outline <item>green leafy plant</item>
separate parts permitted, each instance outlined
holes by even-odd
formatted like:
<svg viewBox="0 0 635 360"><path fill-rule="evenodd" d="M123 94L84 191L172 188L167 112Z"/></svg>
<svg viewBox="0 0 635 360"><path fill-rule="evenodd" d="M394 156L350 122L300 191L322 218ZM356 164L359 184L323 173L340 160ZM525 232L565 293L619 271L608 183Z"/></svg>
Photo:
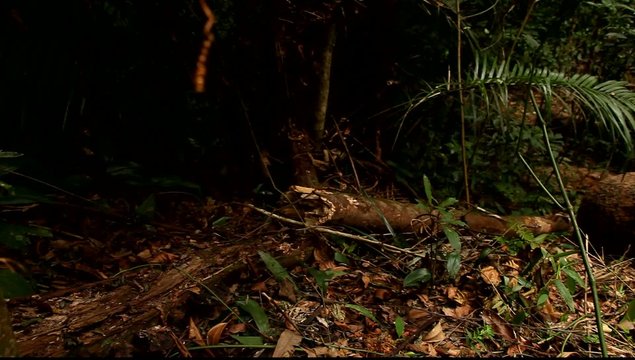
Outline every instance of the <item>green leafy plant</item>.
<svg viewBox="0 0 635 360"><path fill-rule="evenodd" d="M320 290L324 293L327 291L328 282L336 277L340 276L345 274L345 272L337 270L320 270L313 268L309 268L308 271L310 275L314 278Z"/></svg>
<svg viewBox="0 0 635 360"><path fill-rule="evenodd" d="M253 319L258 329L264 334L269 334L270 330L271 330L268 317L263 308L256 302L247 297L242 301L238 301L237 304L241 309L248 313Z"/></svg>
<svg viewBox="0 0 635 360"><path fill-rule="evenodd" d="M5 298L9 299L17 297L27 296L32 294L34 290L34 284L30 281L20 274L10 269L0 269L0 295Z"/></svg>
<svg viewBox="0 0 635 360"><path fill-rule="evenodd" d="M422 283L426 283L432 279L432 275L427 268L418 268L409 273L404 279L403 282L403 287L411 287L420 285Z"/></svg>
<svg viewBox="0 0 635 360"><path fill-rule="evenodd" d="M432 196L432 186L428 177L424 174L423 179L424 189L427 201L426 203L419 202L419 206L429 210L434 209L439 215L438 222L453 251L447 255L446 264L446 268L449 275L452 278L456 277L460 268L461 258L460 259L461 244L460 237L457 228L467 226L464 222L457 220L450 210L451 206L455 205L459 201L454 198L450 197L440 203ZM408 275L407 279L409 279L408 283L410 286L415 278L417 283L422 280L429 280L425 274L426 269L418 269ZM407 283L404 279L404 285Z"/></svg>
<svg viewBox="0 0 635 360"><path fill-rule="evenodd" d="M262 251L257 251L260 257L269 271L279 283L285 280L291 281L293 284L293 280L290 276L286 269L273 257L269 254Z"/></svg>
<svg viewBox="0 0 635 360"><path fill-rule="evenodd" d="M405 330L405 323L404 319L400 316L397 316L394 321L395 331L398 338L402 338Z"/></svg>
<svg viewBox="0 0 635 360"><path fill-rule="evenodd" d="M345 304L345 308L346 307L355 311L368 318L376 323L380 323L379 322L372 312L368 309L360 305L354 304Z"/></svg>
<svg viewBox="0 0 635 360"><path fill-rule="evenodd" d="M506 245L508 250L511 255L515 255L520 251L529 246L532 250L541 246L547 238L554 235L546 233L536 236L524 226L518 223L512 223L509 227L510 232L512 232L517 236L511 237L499 236L495 236L495 240L499 243Z"/></svg>
<svg viewBox="0 0 635 360"><path fill-rule="evenodd" d="M4 249L9 250L25 250L31 242L31 237L52 237L53 235L49 229L37 226L18 224L6 221L0 216L0 250ZM11 298L29 295L33 293L35 288L33 283L29 280L20 272L15 271L14 267L10 265L12 260L8 258L0 258L0 263L4 263L7 268L0 269L0 294L6 298ZM4 181L0 180L0 206L19 205L24 205L36 203L38 196L31 196L25 195L28 191L17 190L14 186ZM0 176L12 173L17 169L6 161L9 159L14 159L23 155L13 152L8 152L0 150Z"/></svg>
<svg viewBox="0 0 635 360"><path fill-rule="evenodd" d="M491 325L485 325L473 331L466 331L467 337L467 344L473 349L478 352L483 350L487 350L487 347L485 343L486 340L490 340L494 338L494 331ZM480 348L476 345L480 345Z"/></svg>

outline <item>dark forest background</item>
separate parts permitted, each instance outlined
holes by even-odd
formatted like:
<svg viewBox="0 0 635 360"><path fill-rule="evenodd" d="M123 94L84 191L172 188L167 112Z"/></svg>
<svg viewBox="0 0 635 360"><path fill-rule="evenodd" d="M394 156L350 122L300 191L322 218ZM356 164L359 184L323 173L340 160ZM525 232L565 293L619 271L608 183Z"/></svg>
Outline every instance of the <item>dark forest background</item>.
<svg viewBox="0 0 635 360"><path fill-rule="evenodd" d="M452 2L421 1L212 1L208 3L216 15L215 38L208 61L207 91L195 94L192 79L206 19L197 1L44 1L3 1L0 46L0 149L26 154L13 162L26 174L75 191L100 184L112 184L112 175L174 176L201 186L204 193L223 195L251 194L259 185L270 186L259 157L266 154L272 175L283 189L293 182L288 135L290 123L305 124L312 117L321 54L328 25L336 24L337 38L333 58L325 143L336 140L334 122L351 133L350 149L360 161L374 162L379 148L383 157L380 169L369 166L366 174L399 181L420 192L424 172L450 194L461 193L460 152L457 148L459 126L456 96L450 96L408 117L398 140L394 141L407 105L427 85L441 83L456 71L456 26ZM463 4L465 27L463 58L464 71L470 71L475 55L505 56L515 43L514 61L539 67L544 66L570 74L581 71L605 79L630 79L633 55L632 13L618 1L588 2L571 1L533 2L507 0L498 2L476 1ZM598 148L615 153L621 168L632 166L619 146L580 132L570 149L594 154ZM497 155L482 153L473 160L476 188L491 181L486 171ZM485 140L479 147L495 146Z"/></svg>

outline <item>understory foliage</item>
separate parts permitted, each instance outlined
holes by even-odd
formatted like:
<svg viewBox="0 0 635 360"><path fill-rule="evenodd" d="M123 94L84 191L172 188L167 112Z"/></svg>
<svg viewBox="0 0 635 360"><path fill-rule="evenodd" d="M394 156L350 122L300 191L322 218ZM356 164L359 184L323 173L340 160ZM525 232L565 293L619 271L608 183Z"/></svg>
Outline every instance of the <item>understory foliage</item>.
<svg viewBox="0 0 635 360"><path fill-rule="evenodd" d="M563 31L574 22L591 22L598 32L605 34L610 30L619 31L620 45L626 47L633 42L630 24L633 8L619 1L583 2L571 9L533 2L521 11L509 2L502 1L490 6L471 4L470 12L460 14L466 19L462 29L469 41L471 51L464 58L463 67L468 69L460 85L455 76L435 84L423 83L423 90L408 101L406 115L399 121L395 143L398 152L392 163L401 181L421 193L420 176L425 173L436 183L445 185L438 191L445 196L456 196L465 192L461 165L461 147L465 146L469 168L470 190L482 205L495 208L499 211L549 211L551 201L526 183L527 168L518 155L522 155L532 168L549 164L537 115L538 111L547 123L552 148L558 160L583 165L600 165L612 159L620 161L616 166L622 170L634 155L632 134L635 129L635 96L626 76L631 65L630 57L616 57L625 80L602 79L596 75L617 74L601 70L598 62L593 69L582 67L567 68L550 60L561 60L574 50L559 43L548 30L556 27ZM465 123L468 129L465 144L461 145L458 91L463 91ZM440 8L453 24L457 15L451 2L443 2ZM569 42L582 42L592 36L586 32L573 31L567 36ZM564 24L555 24L553 17L557 10L569 15ZM609 48L596 48L596 56L613 56ZM507 25L496 26L490 19L482 19L487 14ZM580 59L571 59L566 64L581 63ZM590 15L589 8L602 10ZM606 24L617 18L622 20Z"/></svg>

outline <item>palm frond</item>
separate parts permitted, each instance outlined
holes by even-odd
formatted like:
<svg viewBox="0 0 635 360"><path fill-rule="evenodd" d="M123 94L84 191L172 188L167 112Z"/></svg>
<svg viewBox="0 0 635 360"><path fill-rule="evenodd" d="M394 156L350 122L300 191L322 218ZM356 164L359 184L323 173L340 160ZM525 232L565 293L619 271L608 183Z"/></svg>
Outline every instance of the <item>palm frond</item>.
<svg viewBox="0 0 635 360"><path fill-rule="evenodd" d="M559 98L558 92L565 91L573 96L573 101L586 111L586 118L594 119L612 135L614 140L621 139L630 152L633 148L632 134L635 129L635 93L627 87L628 82L611 80L600 82L597 77L587 74L575 74L570 76L544 68L536 69L517 64L510 69L507 62L477 57L472 71L463 82L462 89L479 91L487 112L493 106L507 106L508 88L513 87L517 88L530 86L534 90L539 90L546 102L551 103L554 97ZM417 96L406 113L406 117L415 108L434 98L459 90L458 84L440 84Z"/></svg>

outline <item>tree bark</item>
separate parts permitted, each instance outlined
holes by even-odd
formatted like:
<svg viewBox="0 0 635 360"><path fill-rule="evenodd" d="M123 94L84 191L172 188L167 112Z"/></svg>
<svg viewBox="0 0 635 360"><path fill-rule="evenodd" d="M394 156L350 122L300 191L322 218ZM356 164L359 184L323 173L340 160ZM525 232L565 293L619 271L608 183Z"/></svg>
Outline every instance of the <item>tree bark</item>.
<svg viewBox="0 0 635 360"><path fill-rule="evenodd" d="M315 122L313 127L314 131L314 137L315 143L319 145L323 137L324 133L328 104L330 85L332 59L336 38L336 23L332 23L328 25L326 44L323 52L320 77L319 82L319 90L317 98L317 107L315 113Z"/></svg>
<svg viewBox="0 0 635 360"><path fill-rule="evenodd" d="M201 281L204 286L211 289L218 295L232 297L223 291L228 284L240 281L240 277L249 270L265 272L265 266L257 261L257 255L253 255L253 261L233 261L208 280L202 281L210 272L208 268L223 266L227 261L218 258L218 250L207 250L182 265L164 272L148 271L124 275L126 284L110 289L112 279L64 292L39 295L24 299L12 299L11 305L14 322L28 323L15 332L20 357L68 357L72 356L105 357L129 357L137 354L154 355L165 357L174 344L172 322L180 322L186 315L186 306L203 287L193 279ZM314 248L305 247L295 252L276 259L283 267L292 267L309 260ZM227 258L236 259L240 250L244 248L244 243L229 252L236 255ZM256 265L254 269L249 267L248 263ZM209 296L205 293L200 293L202 298Z"/></svg>
<svg viewBox="0 0 635 360"><path fill-rule="evenodd" d="M632 245L635 238L635 172L630 172L623 174L612 174L607 172L591 171L587 169L567 166L561 166L560 171L568 187L583 194L583 199L578 212L578 219L582 230L588 234L591 241L605 249L609 253L617 255L623 255L626 248Z"/></svg>

